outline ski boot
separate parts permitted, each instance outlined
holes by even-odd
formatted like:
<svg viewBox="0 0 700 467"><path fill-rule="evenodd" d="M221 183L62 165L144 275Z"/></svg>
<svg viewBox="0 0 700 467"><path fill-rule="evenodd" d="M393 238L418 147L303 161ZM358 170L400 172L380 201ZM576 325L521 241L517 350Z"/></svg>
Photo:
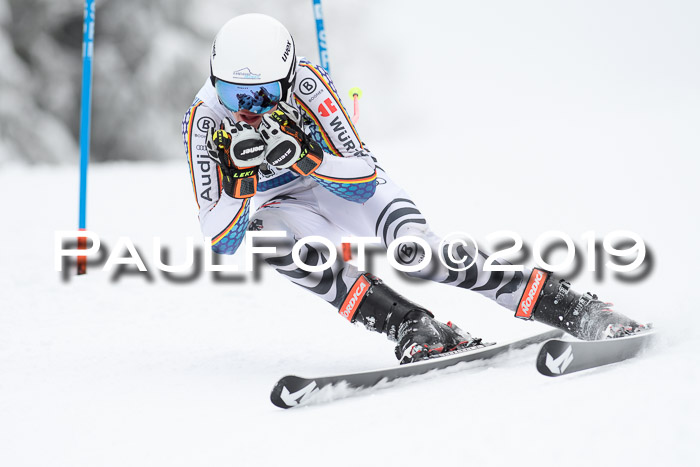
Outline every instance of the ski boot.
<svg viewBox="0 0 700 467"><path fill-rule="evenodd" d="M397 342L395 353L401 364L413 362L428 358L432 355L450 351L480 343L481 339L475 339L468 333L449 322L444 324L434 319L434 315L424 308L410 301L387 286L380 279L366 272L357 279L340 308L339 313L351 322L359 322L372 331L386 334L390 340Z"/></svg>
<svg viewBox="0 0 700 467"><path fill-rule="evenodd" d="M398 338L398 343L395 349L395 354L401 364L413 362L428 358L433 355L479 344L482 339L475 338L449 321L446 325L434 319L432 314L426 310L417 310L409 313L399 327Z"/></svg>
<svg viewBox="0 0 700 467"><path fill-rule="evenodd" d="M648 325L641 324L611 309L612 303L607 303L598 299L597 295L589 293L580 294L572 290L569 282L555 277L550 272L535 268L531 275L516 311L516 317L533 320L561 329L577 338L584 340L597 340L620 337L649 329Z"/></svg>

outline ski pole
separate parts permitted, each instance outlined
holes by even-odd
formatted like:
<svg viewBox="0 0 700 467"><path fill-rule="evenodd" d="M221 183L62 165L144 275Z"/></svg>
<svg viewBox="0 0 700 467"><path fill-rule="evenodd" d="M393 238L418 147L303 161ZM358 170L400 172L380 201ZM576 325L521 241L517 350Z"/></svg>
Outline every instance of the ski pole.
<svg viewBox="0 0 700 467"><path fill-rule="evenodd" d="M353 109L354 113L352 119L352 124L356 124L359 119L360 114L359 109L359 100L362 96L362 92L360 88L356 87L350 89L349 94L353 99L353 105L354 103Z"/></svg>
<svg viewBox="0 0 700 467"><path fill-rule="evenodd" d="M85 5L83 31L83 40L82 51L83 61L81 93L80 140L80 192L79 215L79 231L85 231L86 227L87 167L88 169L90 141L90 132L92 73L92 62L94 47L95 0L86 0ZM77 256L77 275L86 274L87 256ZM86 249L87 241L86 237L78 237L78 249L82 250Z"/></svg>
<svg viewBox="0 0 700 467"><path fill-rule="evenodd" d="M362 91L358 87L354 87L348 92L353 99L353 114L352 121L353 125L357 124L360 115L359 110L359 100L362 95ZM344 261L348 261L352 260L352 254L351 245L348 243L342 243L342 252Z"/></svg>
<svg viewBox="0 0 700 467"><path fill-rule="evenodd" d="M321 66L328 72L330 72L325 30L321 2L321 0L313 0L313 6L317 32L317 37Z"/></svg>

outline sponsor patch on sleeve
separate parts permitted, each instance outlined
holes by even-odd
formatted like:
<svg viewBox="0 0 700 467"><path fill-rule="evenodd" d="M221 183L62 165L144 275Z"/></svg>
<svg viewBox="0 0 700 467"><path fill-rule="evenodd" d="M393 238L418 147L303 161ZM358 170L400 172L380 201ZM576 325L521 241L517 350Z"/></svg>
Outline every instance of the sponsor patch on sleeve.
<svg viewBox="0 0 700 467"><path fill-rule="evenodd" d="M549 273L545 271L537 268L533 270L522 297L516 310L515 316L524 319L532 319L532 313L538 301L545 283L548 277Z"/></svg>

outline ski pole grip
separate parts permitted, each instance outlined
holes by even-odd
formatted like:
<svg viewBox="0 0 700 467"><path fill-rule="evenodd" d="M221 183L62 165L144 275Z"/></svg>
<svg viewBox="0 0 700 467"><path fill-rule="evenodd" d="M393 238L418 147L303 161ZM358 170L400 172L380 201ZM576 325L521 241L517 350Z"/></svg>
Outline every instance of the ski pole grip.
<svg viewBox="0 0 700 467"><path fill-rule="evenodd" d="M360 88L356 87L350 89L349 94L353 99L354 106L353 107L354 113L352 119L352 124L356 124L359 119L360 115L359 108L359 100L362 96L362 92Z"/></svg>

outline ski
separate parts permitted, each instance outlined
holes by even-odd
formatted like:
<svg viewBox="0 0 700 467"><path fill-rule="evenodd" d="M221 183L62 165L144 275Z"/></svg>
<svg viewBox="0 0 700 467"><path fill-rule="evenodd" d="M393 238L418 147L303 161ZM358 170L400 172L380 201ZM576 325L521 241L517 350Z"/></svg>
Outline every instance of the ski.
<svg viewBox="0 0 700 467"><path fill-rule="evenodd" d="M624 337L594 341L570 341L557 339L549 340L542 345L537 358L537 369L543 375L555 377L618 362L634 357L650 343L656 334L652 329Z"/></svg>
<svg viewBox="0 0 700 467"><path fill-rule="evenodd" d="M442 369L461 363L492 358L510 350L523 348L531 345L562 336L563 332L559 330L551 330L532 336L500 344L494 343L485 343L451 352L440 354L423 361L369 371L312 378L307 378L291 375L286 376L280 379L273 388L270 398L275 406L286 409L305 404L317 398L321 389L341 384L346 388L352 388L357 389L377 386L381 382L387 382L402 378L424 374L433 370Z"/></svg>

